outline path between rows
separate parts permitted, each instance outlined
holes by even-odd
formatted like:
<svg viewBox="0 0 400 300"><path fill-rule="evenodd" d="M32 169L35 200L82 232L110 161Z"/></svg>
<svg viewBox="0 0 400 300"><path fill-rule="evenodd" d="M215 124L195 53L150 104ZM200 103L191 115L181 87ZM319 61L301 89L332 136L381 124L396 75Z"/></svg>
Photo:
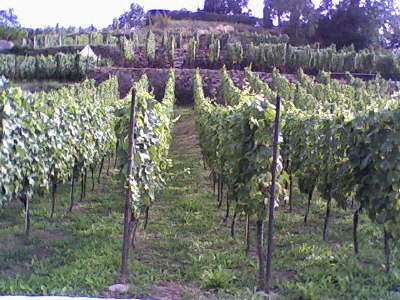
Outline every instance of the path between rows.
<svg viewBox="0 0 400 300"><path fill-rule="evenodd" d="M174 165L165 189L151 210L149 225L146 231L140 231L133 259L149 265L157 280L149 288L149 297L159 299L209 299L215 296L210 290L215 290L219 288L227 288L235 280L235 286L252 278L251 272L252 264L240 249L240 243L230 238L228 226L222 222L224 212L216 210L216 203L209 177L209 172L203 168L202 158L195 129L194 114L193 107L177 108L176 115L181 115L173 130L173 138L170 153Z"/></svg>

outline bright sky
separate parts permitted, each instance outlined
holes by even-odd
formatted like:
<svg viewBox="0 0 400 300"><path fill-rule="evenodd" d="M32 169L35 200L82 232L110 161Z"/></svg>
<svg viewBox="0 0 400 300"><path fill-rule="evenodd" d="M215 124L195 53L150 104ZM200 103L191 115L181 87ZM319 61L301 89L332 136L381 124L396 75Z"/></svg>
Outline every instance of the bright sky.
<svg viewBox="0 0 400 300"><path fill-rule="evenodd" d="M32 28L38 28L48 26L54 26L58 23L62 26L88 27L92 24L99 29L107 26L112 23L112 19L119 16L130 8L130 3L135 2L143 6L145 10L156 9L161 9L178 10L182 8L189 10L195 11L199 8L203 8L204 0L108 0L0 0L0 10L13 8L22 26ZM262 17L262 10L263 0L249 0L249 7L253 12L253 16ZM317 4L321 0L312 0Z"/></svg>
<svg viewBox="0 0 400 300"><path fill-rule="evenodd" d="M20 22L23 27L37 28L49 25L54 26L58 23L62 26L78 26L87 27L92 24L99 29L107 26L112 23L112 19L119 16L129 9L131 3L135 2L143 6L145 10L156 9L161 9L178 10L182 8L189 10L195 11L199 8L203 8L204 0L110 0L16 0L0 0L0 10L13 8ZM261 17L263 0L249 0L249 6L255 16Z"/></svg>

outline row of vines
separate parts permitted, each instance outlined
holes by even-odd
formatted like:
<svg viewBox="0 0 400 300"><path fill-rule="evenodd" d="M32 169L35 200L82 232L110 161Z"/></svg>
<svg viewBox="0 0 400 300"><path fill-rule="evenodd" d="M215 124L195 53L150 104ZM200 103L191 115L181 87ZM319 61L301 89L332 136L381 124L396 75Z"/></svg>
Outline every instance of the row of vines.
<svg viewBox="0 0 400 300"><path fill-rule="evenodd" d="M250 220L252 216L256 216L257 222L257 231L256 236L259 261L259 284L263 289L267 289L269 282L266 276L269 272L269 262L265 256L264 243L264 225L268 210L266 200L270 195L270 184L276 169L278 173L277 189L278 195L282 193L283 178L281 172L283 168L283 163L281 155L273 159L273 137L276 133L275 116L275 106L258 95L253 95L245 91L243 92L236 88L224 69L222 73L223 79L221 89L221 100L224 104L213 104L204 97L200 74L197 70L194 79L194 90L196 117L196 126L204 160L208 168L212 171L214 182L218 187L218 204L222 206L224 190L226 191L226 203L227 207L225 221L229 216L231 206L233 206L234 213L231 226L232 237L234 236L235 222L237 216L242 214L246 215L246 251L250 251ZM273 161L276 164L273 169ZM272 249L269 245L268 250Z"/></svg>
<svg viewBox="0 0 400 300"><path fill-rule="evenodd" d="M399 237L399 210L398 165L400 133L397 122L399 114L398 97L391 95L386 82L380 78L366 83L348 76L346 84L340 84L330 78L330 74L323 72L314 80L299 70L297 83L291 83L274 69L271 85L265 83L256 75L246 68L247 89L241 90L234 85L225 68L221 70L222 80L219 99L211 100L204 97L201 76L197 71L194 78L194 90L196 110L196 122L199 139L205 163L210 170L218 194L217 198L220 208L226 193L226 220L232 211L231 235L235 236L235 224L237 216L246 216L246 251L250 248L250 221L256 219L256 236L259 265L259 288L269 291L269 276L265 253L264 228L268 208L277 208L285 203L292 211L293 201L293 187L295 179L300 190L308 199L304 221L306 224L316 190L326 203L324 225L321 231L323 240L329 240L329 224L332 217L333 203L342 208L353 208L353 241L355 254L359 254L358 235L358 222L360 213L366 212L371 220L382 228L386 270L390 271L390 239ZM275 102L278 94L282 99L282 131L280 141L280 154L278 162L277 197L274 205L268 205L267 199L272 197L272 176L271 172Z"/></svg>
<svg viewBox="0 0 400 300"><path fill-rule="evenodd" d="M45 56L41 55L37 56L21 56L9 54L0 54L0 76L4 76L9 79L23 80L28 79L53 79L79 81L79 80L83 79L88 69L94 67L98 62L94 59L90 57L85 57L78 54L67 54L59 53L53 56Z"/></svg>
<svg viewBox="0 0 400 300"><path fill-rule="evenodd" d="M86 81L53 92L31 94L23 91L19 88L7 87L6 81L0 95L1 127L0 170L1 174L0 203L4 205L14 200L21 200L25 207L25 232L29 233L30 222L29 209L29 202L36 196L51 188L52 192L52 206L51 217L54 213L55 203L55 195L58 184L70 181L72 186L70 211L74 204L73 190L75 180L81 176L84 185L88 169L92 169L109 154L114 142L113 129L115 103L119 96L117 79L113 78L96 87L92 81Z"/></svg>
<svg viewBox="0 0 400 300"><path fill-rule="evenodd" d="M58 47L68 46L89 45L117 45L118 40L119 39L109 32L105 33L101 33L96 31L92 31L87 33L68 33L64 32L54 33L46 33L36 34L31 37L24 40L23 46L30 46L35 49L51 48Z"/></svg>
<svg viewBox="0 0 400 300"><path fill-rule="evenodd" d="M242 34L235 35L230 33L218 34L211 33L203 34L184 35L180 32L165 32L160 35L150 30L145 33L134 32L116 37L109 34L92 34L88 36L103 37L103 44L118 46L125 60L132 61L145 58L150 66L156 66L158 61L158 55L162 55L170 66L174 66L176 49L187 49L183 54L186 67L194 68L198 67L219 68L225 65L229 68L240 69L250 66L257 71L270 72L277 67L281 72L294 73L301 67L306 73L316 74L319 70L342 73L346 72L372 74L378 73L386 76L395 77L400 75L400 56L392 51L381 49L367 49L357 52L353 46L337 50L335 45L325 48L320 48L319 45L291 46L286 35ZM84 44L99 44L94 42L95 38L91 37ZM138 54L143 52L143 57Z"/></svg>
<svg viewBox="0 0 400 300"><path fill-rule="evenodd" d="M400 73L400 60L399 56L393 53L385 51L382 52L368 49L357 52L353 50L343 50L337 51L334 46L322 49L316 49L309 46L295 47L284 43L272 44L274 43L248 44L244 44L240 42L228 42L224 48L221 39L213 39L208 46L208 60L207 62L209 66L221 66L224 64L231 68L243 68L252 65L254 70L266 72L271 72L274 68L278 68L283 72L292 73L301 68L308 73L315 73L320 70L335 72L379 73L386 75L395 75ZM188 62L196 61L196 48L193 52L189 42L187 57ZM197 66L201 63L199 60L197 65L193 63L187 65Z"/></svg>
<svg viewBox="0 0 400 300"><path fill-rule="evenodd" d="M164 98L159 103L149 91L150 85L147 76L143 75L139 81L135 83L132 92L132 99L130 107L126 106L117 112L118 120L115 127L117 140L116 145L116 151L117 167L123 180L127 180L128 190L125 205L124 235L121 273L122 281L126 282L128 277L128 258L129 248L134 245L136 230L140 222L144 222L144 229L147 226L149 211L159 192L165 184L164 173L171 165L168 155L171 141L171 131L173 123L173 108L175 101L175 78L174 71L170 70L166 83Z"/></svg>
<svg viewBox="0 0 400 300"><path fill-rule="evenodd" d="M47 93L42 92L33 94L23 91L19 88L10 87L8 81L3 80L0 92L0 175L2 179L0 183L0 203L2 207L15 200L21 201L24 205L25 219L25 233L29 235L31 224L30 203L50 191L52 200L50 218L54 217L57 200L57 190L60 185L69 184L71 193L69 208L70 213L77 201L75 195L76 183L80 180L80 201L85 200L88 181L88 173L91 173L93 190L96 179L99 183L107 158L109 169L112 164L111 157L115 157L114 165L115 173L122 185L127 188L129 215L129 237L124 240L123 257L127 257L129 249L133 243L137 224L143 220L146 224L150 206L165 183L164 172L171 164L168 156L173 120L173 108L175 101L175 74L171 69L166 84L165 95L161 102L157 101L150 92L149 80L145 75L133 86L130 97L120 100L117 79L114 77L96 87L94 82L89 80ZM127 270L122 264L123 276L127 277ZM134 105L130 106L132 97ZM130 147L133 152L129 153ZM133 116L135 121L131 122Z"/></svg>

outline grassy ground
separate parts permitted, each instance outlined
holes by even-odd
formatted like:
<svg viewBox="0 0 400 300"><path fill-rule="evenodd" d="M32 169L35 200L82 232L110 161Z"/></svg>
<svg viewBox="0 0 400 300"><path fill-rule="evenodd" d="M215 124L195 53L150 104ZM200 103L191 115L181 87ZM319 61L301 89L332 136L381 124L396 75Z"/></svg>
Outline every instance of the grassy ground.
<svg viewBox="0 0 400 300"><path fill-rule="evenodd" d="M254 292L257 263L254 245L255 230L252 226L252 249L247 257L244 252L244 219L238 221L236 240L230 239L230 228L222 221L225 212L217 210L208 171L204 170L194 128L194 116L191 108L177 108L181 117L175 127L171 156L174 166L168 175L168 183L150 212L150 220L147 230L140 229L130 262L130 290L127 296L160 299L263 299ZM64 185L58 195L57 213L53 221L49 219L50 202L48 197L34 200L32 207L33 218L32 222L33 230L29 239L19 233L23 231L23 218L21 204L15 203L0 211L0 294L57 294L109 296L105 289L118 280L122 227L123 190L113 178L104 174L100 184L96 183L94 191L89 193L85 201L78 203L72 213L66 213L70 188ZM278 299L400 299L399 249L393 245L393 273L386 275L383 267L382 234L380 228L370 223L365 215L361 216L360 235L361 255L354 258L351 241L351 211L344 211L334 208L328 243L323 242L321 237L324 211L324 203L320 200L314 201L308 226L303 224L305 198L295 190L295 207L293 213L288 213L284 207L279 208L276 215L275 248L273 266L273 283Z"/></svg>

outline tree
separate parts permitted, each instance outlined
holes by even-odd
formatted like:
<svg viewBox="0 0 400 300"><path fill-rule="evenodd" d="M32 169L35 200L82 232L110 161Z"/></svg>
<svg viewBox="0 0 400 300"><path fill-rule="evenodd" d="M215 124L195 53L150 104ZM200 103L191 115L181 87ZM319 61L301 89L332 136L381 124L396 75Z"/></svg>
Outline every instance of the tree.
<svg viewBox="0 0 400 300"><path fill-rule="evenodd" d="M27 37L28 33L27 31L21 28L19 23L18 18L14 13L13 9L8 9L10 10L0 10L0 39L2 39L14 41L22 40L23 38Z"/></svg>
<svg viewBox="0 0 400 300"><path fill-rule="evenodd" d="M393 48L400 46L400 10L399 12L400 7L395 5L394 0L382 0L380 1L369 1L366 6L369 15L376 19L379 29L380 36L379 37L380 44L386 47Z"/></svg>
<svg viewBox="0 0 400 300"><path fill-rule="evenodd" d="M5 26L12 27L16 27L20 25L18 19L18 17L14 14L14 10L11 8L8 10L0 10L0 24Z"/></svg>
<svg viewBox="0 0 400 300"><path fill-rule="evenodd" d="M384 39L385 33L387 41L393 38L395 44L396 36L396 31L398 31L398 21L396 23L396 15L398 20L398 13L395 8L393 0L371 0L363 2L359 0L342 0L335 10L330 9L327 15L323 16L318 23L317 35L321 39L321 43L326 46L334 43L340 48L353 44L357 50L369 47L371 45L376 45L378 42L383 43L382 39ZM385 41L391 45L391 42Z"/></svg>
<svg viewBox="0 0 400 300"><path fill-rule="evenodd" d="M331 12L331 11L334 7L333 1L331 0L322 0L318 9L318 12L322 14Z"/></svg>
<svg viewBox="0 0 400 300"><path fill-rule="evenodd" d="M400 48L400 14L389 19L387 24L385 24L384 29L383 38L382 42L386 47L391 48Z"/></svg>
<svg viewBox="0 0 400 300"><path fill-rule="evenodd" d="M301 18L305 23L314 13L314 6L312 0L265 0L264 4L269 6L269 9L272 13L271 17L276 17L278 20L278 25L280 26L282 25L283 17L287 19L291 25L298 25Z"/></svg>
<svg viewBox="0 0 400 300"><path fill-rule="evenodd" d="M263 24L265 28L272 28L273 26L272 18L271 4L271 0L264 0L263 18Z"/></svg>
<svg viewBox="0 0 400 300"><path fill-rule="evenodd" d="M274 19L278 21L278 26L284 29L283 31L291 37L291 42L296 44L303 43L307 43L310 35L313 35L313 28L312 24L315 24L316 14L312 0L264 0L264 27L268 28L272 28L272 20Z"/></svg>
<svg viewBox="0 0 400 300"><path fill-rule="evenodd" d="M244 8L247 8L249 0L205 0L204 5L204 11L207 12L222 14L233 14L235 15L242 14Z"/></svg>
<svg viewBox="0 0 400 300"><path fill-rule="evenodd" d="M138 4L134 3L133 2L130 6L130 10L122 14L118 19L114 19L111 27L114 29L123 28L131 28L136 27L143 23L145 17L145 13L143 7Z"/></svg>
<svg viewBox="0 0 400 300"><path fill-rule="evenodd" d="M374 23L363 10L355 8L338 8L332 16L327 16L320 20L317 32L322 44L326 46L332 44L336 44L338 48L341 48L353 44L357 50L368 47L372 43L376 42L377 29Z"/></svg>

